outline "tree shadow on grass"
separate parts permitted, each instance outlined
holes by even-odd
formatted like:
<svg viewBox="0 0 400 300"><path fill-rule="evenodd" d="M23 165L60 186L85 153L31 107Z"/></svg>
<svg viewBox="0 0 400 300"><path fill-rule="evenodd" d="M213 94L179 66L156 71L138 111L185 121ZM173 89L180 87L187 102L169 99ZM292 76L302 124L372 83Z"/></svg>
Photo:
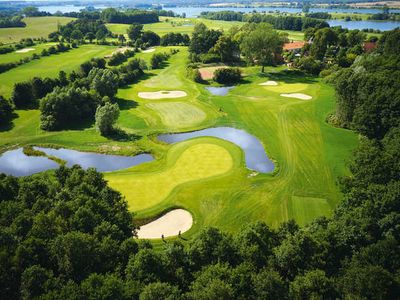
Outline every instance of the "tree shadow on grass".
<svg viewBox="0 0 400 300"><path fill-rule="evenodd" d="M111 133L106 136L106 137L115 141L125 142L128 141L135 141L141 138L139 135L131 133L125 131L120 128L114 128Z"/></svg>
<svg viewBox="0 0 400 300"><path fill-rule="evenodd" d="M12 130L15 126L13 120L19 117L18 116L15 112L13 112L9 121L5 124L0 124L0 132L6 132Z"/></svg>
<svg viewBox="0 0 400 300"><path fill-rule="evenodd" d="M274 73L269 75L270 79L273 80L281 81L288 84L293 83L299 83L312 84L317 82L316 78L308 75L301 71L297 70L285 70L278 73Z"/></svg>
<svg viewBox="0 0 400 300"><path fill-rule="evenodd" d="M94 118L88 118L83 120L77 121L78 120L73 120L64 127L59 130L82 130L90 128L94 126L95 122Z"/></svg>
<svg viewBox="0 0 400 300"><path fill-rule="evenodd" d="M134 108L135 108L139 105L138 104L135 100L128 100L121 98L116 98L116 102L117 102L120 109L121 110L128 110Z"/></svg>

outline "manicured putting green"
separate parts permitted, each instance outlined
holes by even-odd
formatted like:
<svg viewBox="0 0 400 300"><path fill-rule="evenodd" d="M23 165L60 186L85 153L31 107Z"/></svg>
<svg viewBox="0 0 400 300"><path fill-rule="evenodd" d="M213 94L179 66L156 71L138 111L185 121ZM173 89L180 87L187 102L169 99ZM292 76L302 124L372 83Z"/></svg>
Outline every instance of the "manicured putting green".
<svg viewBox="0 0 400 300"><path fill-rule="evenodd" d="M163 103L154 103L146 104L146 106L152 109L158 113L164 125L171 128L178 128L197 125L206 119L206 113L199 108L194 105L182 102L165 102Z"/></svg>
<svg viewBox="0 0 400 300"><path fill-rule="evenodd" d="M299 225L303 226L309 223L314 219L320 216L328 216L332 214L332 209L326 199L320 198L306 197L292 196L288 204L288 208L289 212L293 217Z"/></svg>
<svg viewBox="0 0 400 300"><path fill-rule="evenodd" d="M200 142L191 145L182 151L183 143L175 145L168 153L166 166L157 171L146 173L136 173L131 170L127 170L104 174L110 186L123 194L126 198L130 210L135 211L142 210L158 204L166 198L171 193L173 189L181 184L188 182L207 178L226 173L233 167L233 159L229 151L220 145Z"/></svg>

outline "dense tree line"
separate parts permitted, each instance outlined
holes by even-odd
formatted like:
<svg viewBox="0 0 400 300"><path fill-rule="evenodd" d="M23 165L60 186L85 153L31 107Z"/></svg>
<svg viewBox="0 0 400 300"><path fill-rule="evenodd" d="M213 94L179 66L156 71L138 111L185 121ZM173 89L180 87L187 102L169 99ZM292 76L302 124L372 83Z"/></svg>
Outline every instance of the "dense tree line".
<svg viewBox="0 0 400 300"><path fill-rule="evenodd" d="M189 44L190 58L192 62L200 62L204 63L219 62L223 62L230 63L239 61L242 55L249 64L256 64L262 66L262 72L266 65L276 65L280 60L280 55L282 52L282 47L286 40L286 35L280 34L267 23L247 23L240 28L234 27L227 33L220 31L209 29L202 23L198 23L195 27Z"/></svg>
<svg viewBox="0 0 400 300"><path fill-rule="evenodd" d="M78 19L65 25L59 27L59 32L65 39L70 40L77 40L79 41L85 38L93 40L95 38L99 40L103 40L103 39L108 36L112 33L108 30L103 21L99 20L85 19Z"/></svg>
<svg viewBox="0 0 400 300"><path fill-rule="evenodd" d="M306 13L306 15L305 16L309 18L324 19L331 19L332 15L326 12L314 12L312 13Z"/></svg>
<svg viewBox="0 0 400 300"><path fill-rule="evenodd" d="M190 38L188 34L184 34L171 32L172 33L168 33L161 37L160 41L160 45L163 46L180 46L180 45L184 46L188 46L190 42Z"/></svg>
<svg viewBox="0 0 400 300"><path fill-rule="evenodd" d="M1 17L0 20L0 28L4 28L19 27L25 27L26 25L27 24L22 21L23 17L21 16L14 16L10 17Z"/></svg>
<svg viewBox="0 0 400 300"><path fill-rule="evenodd" d="M141 48L144 49L148 47L153 46L160 45L160 39L161 39L159 35L152 31L143 31L143 25L138 23L133 23L135 24L131 24L127 30L127 34L130 40L132 41L129 43L137 48Z"/></svg>
<svg viewBox="0 0 400 300"><path fill-rule="evenodd" d="M293 52L288 54L292 56L286 56L286 60L294 62L296 66L305 71L312 74L317 75L325 68L330 68L334 70L340 67L348 67L353 63L357 56L361 55L364 51L363 48L363 44L366 39L367 35L363 32L359 30L353 30L343 29L340 27L336 27L332 28L321 28L323 29L308 28L305 32L305 39L311 42L303 47L302 51L303 57L299 59L295 57Z"/></svg>
<svg viewBox="0 0 400 300"><path fill-rule="evenodd" d="M338 120L342 126L348 127L356 130L370 138L382 138L387 135L391 128L400 126L400 45L399 41L400 31L398 28L397 30L386 32L379 42L378 55L363 56L357 59L351 68L344 69L338 73L335 80L337 89L338 99L338 109L337 114Z"/></svg>
<svg viewBox="0 0 400 300"><path fill-rule="evenodd" d="M71 73L69 81L65 86L56 86L52 92L48 93L40 100L41 122L41 128L45 130L57 130L67 128L86 120L94 120L97 107L111 101L114 101L114 97L119 87L131 83L139 78L143 73L144 64L139 60L133 59L126 64L118 68L109 69L105 68L105 61L102 59L96 59L81 65L81 69L79 73Z"/></svg>
<svg viewBox="0 0 400 300"><path fill-rule="evenodd" d="M101 18L104 22L109 23L118 23L127 24L138 23L143 24L159 22L159 18L157 12L153 11L140 10L136 9L132 9L124 11L117 10L113 8L108 8L101 11Z"/></svg>
<svg viewBox="0 0 400 300"><path fill-rule="evenodd" d="M312 18L305 17L285 16L277 16L265 14L251 14L246 16L244 21L257 23L264 22L269 23L276 29L284 30L303 31L308 28L320 28L329 27L329 25L326 21Z"/></svg>
<svg viewBox="0 0 400 300"><path fill-rule="evenodd" d="M306 29L311 27L316 28L320 28L329 27L329 24L322 20L324 18L317 18L313 15L309 17L285 16L276 16L269 14L262 14L258 13L244 14L239 12L227 11L223 11L219 12L202 12L201 17L209 19L217 20L232 21L238 21L259 23L263 22L270 23L275 29L286 30L302 31Z"/></svg>
<svg viewBox="0 0 400 300"><path fill-rule="evenodd" d="M213 12L208 11L204 12L201 12L200 17L213 20L233 21L243 21L244 19L244 15L242 12L226 11L219 11Z"/></svg>
<svg viewBox="0 0 400 300"><path fill-rule="evenodd" d="M108 63L109 66L116 66L122 64L122 63L127 61L128 59L129 58L134 56L135 52L134 50L129 50L129 49L123 52L117 52L112 55L109 60Z"/></svg>

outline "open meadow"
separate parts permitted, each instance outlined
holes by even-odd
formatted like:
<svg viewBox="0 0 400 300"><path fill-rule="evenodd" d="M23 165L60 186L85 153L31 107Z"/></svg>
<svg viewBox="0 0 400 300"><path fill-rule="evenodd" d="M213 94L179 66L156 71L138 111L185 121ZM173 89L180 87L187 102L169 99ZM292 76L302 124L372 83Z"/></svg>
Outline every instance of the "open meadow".
<svg viewBox="0 0 400 300"><path fill-rule="evenodd" d="M73 18L65 17L27 17L22 20L26 23L26 27L10 28L0 28L0 43L6 44L18 42L24 38L47 38L49 33L56 31L59 25L64 25L68 23L73 20Z"/></svg>

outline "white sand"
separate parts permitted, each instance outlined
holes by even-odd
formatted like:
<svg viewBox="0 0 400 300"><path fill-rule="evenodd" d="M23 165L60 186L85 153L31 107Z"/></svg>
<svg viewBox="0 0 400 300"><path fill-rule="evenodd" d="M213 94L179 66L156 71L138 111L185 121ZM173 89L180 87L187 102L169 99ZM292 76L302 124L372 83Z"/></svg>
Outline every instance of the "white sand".
<svg viewBox="0 0 400 300"><path fill-rule="evenodd" d="M158 91L156 92L139 92L138 95L140 98L149 99L155 99L174 98L178 98L187 96L187 93L183 91Z"/></svg>
<svg viewBox="0 0 400 300"><path fill-rule="evenodd" d="M14 52L18 53L25 53L35 50L34 48L25 48L23 49L21 49Z"/></svg>
<svg viewBox="0 0 400 300"><path fill-rule="evenodd" d="M308 95L300 93L291 93L289 94L281 94L279 95L283 97L296 98L302 100L308 100L312 99L312 97Z"/></svg>
<svg viewBox="0 0 400 300"><path fill-rule="evenodd" d="M187 231L192 227L193 221L192 215L187 211L183 209L174 209L156 220L145 225L141 226L137 233L138 238L147 239L161 238L162 234L164 237L175 236L179 234L179 230L182 234Z"/></svg>
<svg viewBox="0 0 400 300"><path fill-rule="evenodd" d="M115 50L110 54L104 56L104 58L111 58L114 54L119 53L124 53L129 50L133 51L135 49L131 47L122 47L120 48L119 48Z"/></svg>
<svg viewBox="0 0 400 300"><path fill-rule="evenodd" d="M141 51L144 53L150 53L155 51L155 49L156 48L152 47L150 48L149 48L145 50Z"/></svg>
<svg viewBox="0 0 400 300"><path fill-rule="evenodd" d="M276 86L279 84L275 81L267 81L262 83L261 83L258 85L265 86Z"/></svg>

